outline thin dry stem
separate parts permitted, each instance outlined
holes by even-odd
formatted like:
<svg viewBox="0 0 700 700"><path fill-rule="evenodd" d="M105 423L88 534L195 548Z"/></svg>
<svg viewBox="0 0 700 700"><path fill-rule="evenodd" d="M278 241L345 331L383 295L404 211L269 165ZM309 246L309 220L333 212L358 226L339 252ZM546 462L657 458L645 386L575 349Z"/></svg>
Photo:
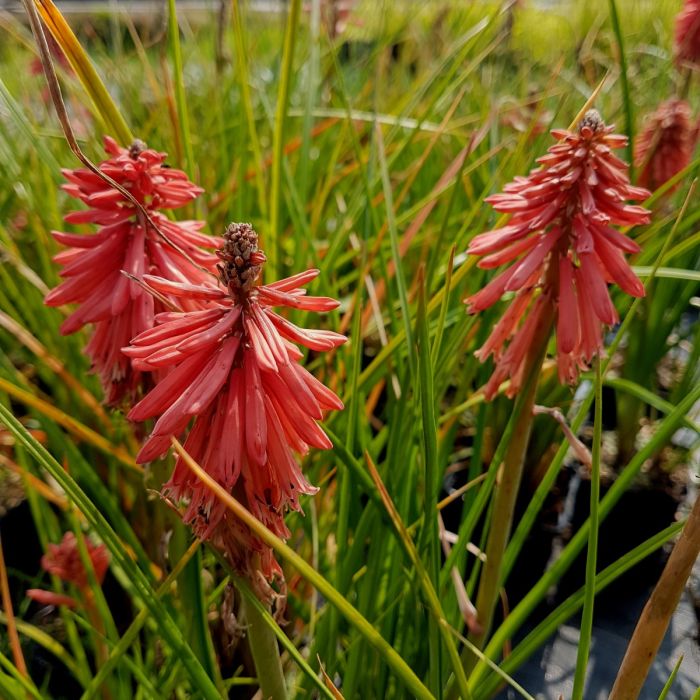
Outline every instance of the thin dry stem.
<svg viewBox="0 0 700 700"><path fill-rule="evenodd" d="M28 678L28 674L26 664L23 655L15 621L8 581L1 538L0 539L0 589L3 607L7 620L7 628L9 641L15 666L21 675Z"/></svg>
<svg viewBox="0 0 700 700"><path fill-rule="evenodd" d="M610 700L636 700L642 689L652 663L662 642L672 616L677 607L693 567L700 553L700 498L696 498L694 505L678 541L676 543L658 582L643 611L630 641L610 696Z"/></svg>

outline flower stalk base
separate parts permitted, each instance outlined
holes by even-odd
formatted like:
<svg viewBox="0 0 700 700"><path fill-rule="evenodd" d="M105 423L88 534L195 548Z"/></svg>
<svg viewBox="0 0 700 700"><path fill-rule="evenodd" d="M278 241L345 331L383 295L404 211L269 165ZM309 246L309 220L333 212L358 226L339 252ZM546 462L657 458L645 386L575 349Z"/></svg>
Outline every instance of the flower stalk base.
<svg viewBox="0 0 700 700"><path fill-rule="evenodd" d="M265 700L286 700L287 696L286 686L279 653L277 638L272 630L256 607L243 600L241 604L241 617L245 619L249 644L255 666L257 678L262 696Z"/></svg>
<svg viewBox="0 0 700 700"><path fill-rule="evenodd" d="M538 321L533 343L526 358L525 382L514 408L514 426L511 442L502 466L502 471L496 488L493 512L486 550L486 560L480 581L476 602L480 631L469 636L477 647L482 648L492 623L494 611L499 595L503 557L512 525L514 511L534 416L533 411L538 380L554 320L554 308L547 304ZM471 669L476 664L476 657L465 649L467 668Z"/></svg>

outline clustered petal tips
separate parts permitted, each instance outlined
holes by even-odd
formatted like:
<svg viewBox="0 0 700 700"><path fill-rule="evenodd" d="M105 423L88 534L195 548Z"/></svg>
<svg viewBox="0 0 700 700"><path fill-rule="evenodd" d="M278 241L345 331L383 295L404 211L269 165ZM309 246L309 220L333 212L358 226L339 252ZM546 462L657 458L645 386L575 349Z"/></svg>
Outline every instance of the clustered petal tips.
<svg viewBox="0 0 700 700"><path fill-rule="evenodd" d="M299 494L313 494L316 490L304 477L294 454L305 455L310 447L331 448L331 442L318 424L325 410L343 408L340 399L299 364L302 357L296 343L316 351L330 350L344 343L347 338L331 331L302 329L272 310L276 306L322 312L338 307L331 298L307 296L303 287L319 274L315 269L266 285L256 283L266 256L258 249L258 236L249 224L231 224L225 232L218 268L221 284L188 284L146 274L143 281L156 292L175 297L195 310L157 314L155 327L138 335L124 351L138 370L167 368L171 371L128 414L135 422L159 416L136 460L147 463L168 451L173 436L179 437L193 420L184 448L214 479L245 504L256 517L280 537L289 537L283 515L288 508L299 510ZM184 518L201 537L224 549L235 567L252 581L261 597L269 601L276 595L269 583L283 576L271 550L235 519L178 458L172 477L164 487L164 494L188 503Z"/></svg>
<svg viewBox="0 0 700 700"><path fill-rule="evenodd" d="M64 582L72 584L83 594L89 589L88 575L80 555L77 540L73 532L66 532L59 544L49 544L47 553L41 559L42 568L49 573L56 576ZM109 561L109 555L105 546L94 544L87 538L85 542L87 551L97 583L101 585L107 572ZM43 589L28 589L27 596L40 603L50 605L66 605L74 608L78 603L74 598Z"/></svg>
<svg viewBox="0 0 700 700"><path fill-rule="evenodd" d="M676 61L696 64L700 63L700 0L685 0L683 8L676 17L675 24L675 43L674 50Z"/></svg>
<svg viewBox="0 0 700 700"><path fill-rule="evenodd" d="M481 290L466 300L469 312L479 312L491 306L507 293L515 294L509 307L477 354L481 362L493 355L496 369L485 388L487 398L493 397L504 380L510 379L509 396L516 394L521 385L526 354L533 338L549 325L542 321L556 312L558 369L561 381L572 382L603 347L602 326L617 323L618 316L608 294L607 283L612 281L632 296L643 296L644 288L624 259L623 253L636 253L638 245L613 227L639 225L649 222L649 211L639 206L626 204L625 200L642 200L649 196L647 190L630 185L627 165L611 152L626 145L626 137L613 134L613 126L606 126L597 111L591 109L582 119L576 132L553 129L552 134L558 141L538 162L541 166L504 187L504 192L487 198L496 211L513 215L506 225L474 237L467 253L483 256L478 267L490 268L511 264Z"/></svg>
<svg viewBox="0 0 700 700"><path fill-rule="evenodd" d="M691 109L687 101L674 98L661 103L657 109L646 119L644 127L636 139L634 153L635 166L639 169L637 180L640 185L655 190L690 164L697 137L696 129L692 121Z"/></svg>
<svg viewBox="0 0 700 700"><path fill-rule="evenodd" d="M62 324L61 332L69 335L89 323L95 324L93 334L85 350L101 380L108 404L115 404L127 395L134 395L140 383L140 374L134 371L121 350L135 335L152 326L155 313L163 310L159 301L122 273L138 278L150 272L174 281L202 281L209 276L197 266L212 268L216 259L214 254L201 249L217 247L221 241L201 233L203 222L194 221L172 222L159 211L181 207L204 191L192 183L182 171L170 168L165 163L166 154L149 149L138 139L128 149L122 148L111 138L105 137L105 148L110 157L100 165L100 170L124 187L145 208L163 235L153 229L136 207L119 192L89 169L63 170L69 183L63 186L64 190L87 205L88 209L70 213L64 219L71 224L95 224L100 227L95 235L52 232L58 243L71 247L55 256L55 261L62 266L60 276L66 279L47 295L45 302L52 307L74 302L80 305Z"/></svg>

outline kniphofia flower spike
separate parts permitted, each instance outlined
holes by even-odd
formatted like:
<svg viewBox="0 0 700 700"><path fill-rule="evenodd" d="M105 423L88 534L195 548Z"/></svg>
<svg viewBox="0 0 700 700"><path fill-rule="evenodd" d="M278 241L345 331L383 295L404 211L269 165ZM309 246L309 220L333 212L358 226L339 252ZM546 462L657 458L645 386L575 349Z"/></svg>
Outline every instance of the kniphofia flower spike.
<svg viewBox="0 0 700 700"><path fill-rule="evenodd" d="M219 269L220 285L174 282L147 274L143 280L155 291L201 307L197 310L158 314L156 327L137 336L125 351L137 369L148 371L169 367L170 371L128 415L134 421L160 416L136 459L143 464L168 451L172 436L180 436L194 418L184 448L218 482L244 503L258 519L281 537L289 537L283 515L288 508L300 510L299 495L316 493L303 475L294 453L305 455L311 447L328 449L333 445L318 424L325 409L342 409L340 399L299 364L302 357L296 343L315 351L328 351L345 342L345 337L332 331L302 329L273 311L273 306L320 312L332 310L339 304L330 298L307 296L302 288L319 274L316 269L265 285L257 283L266 256L258 249L258 236L249 224L230 224L225 234ZM178 458L173 475L163 489L166 495L189 502L184 518L201 538L210 539L227 552L233 565L253 582L262 598L269 600L275 595L269 584L275 577L281 580L281 571L271 551L229 513Z"/></svg>
<svg viewBox="0 0 700 700"><path fill-rule="evenodd" d="M560 129L551 131L558 142L538 162L541 166L504 187L504 192L486 198L496 211L513 215L506 225L476 236L468 247L468 253L483 256L478 267L489 269L510 264L480 291L466 300L470 313L479 312L495 304L506 294L513 294L508 308L476 355L482 361L493 355L496 369L485 388L486 398L493 398L502 382L510 378L509 396L516 394L522 384L526 354L538 329L551 327L543 321L548 315L556 317L558 370L561 382L574 382L578 374L603 347L602 326L617 323L618 316L609 296L607 284L613 281L631 296L644 296L644 288L627 263L622 253L638 253L638 245L614 227L639 225L649 222L649 212L640 206L626 204L626 200L642 200L649 196L647 190L630 185L627 165L612 152L626 145L626 137L614 134L612 126L606 126L597 111L589 110L574 132Z"/></svg>
<svg viewBox="0 0 700 700"><path fill-rule="evenodd" d="M637 181L639 185L655 190L690 164L697 136L689 104L684 100L674 98L661 103L654 113L648 116L642 129L635 142L634 155L635 165L639 170Z"/></svg>
<svg viewBox="0 0 700 700"><path fill-rule="evenodd" d="M66 532L59 544L49 544L47 553L41 559L42 568L49 573L54 575L66 583L71 583L86 596L89 589L88 575L80 555L76 538L73 532ZM109 555L105 546L101 544L97 545L86 539L86 547L97 583L101 585L107 572L109 561ZM28 589L27 596L40 603L48 605L64 605L75 608L78 602L72 597L41 589Z"/></svg>
<svg viewBox="0 0 700 700"><path fill-rule="evenodd" d="M683 7L675 19L675 40L674 53L677 61L695 64L700 64L700 0L685 0Z"/></svg>
<svg viewBox="0 0 700 700"><path fill-rule="evenodd" d="M139 373L132 371L129 359L120 352L131 338L152 326L155 313L163 308L154 297L121 272L125 271L137 279L148 273L155 273L174 281L202 281L209 276L199 266L212 269L216 259L213 253L201 249L220 246L220 240L200 233L203 223L195 221L172 222L159 211L181 207L197 197L203 190L191 183L183 172L165 165L166 154L149 149L140 141L134 142L129 149L119 147L113 139L105 137L105 147L110 158L99 165L100 169L128 191L143 205L168 242L147 222L140 211L118 191L88 169L64 170L63 174L70 181L62 188L90 208L68 214L64 219L71 224L97 224L100 230L94 235L53 232L54 238L60 243L71 247L55 256L55 261L63 267L59 275L66 279L47 295L45 303L54 307L73 302L80 305L62 324L61 333L69 335L89 323L95 324L93 334L85 350L101 380L108 404L116 404L127 394L133 395L140 383Z"/></svg>

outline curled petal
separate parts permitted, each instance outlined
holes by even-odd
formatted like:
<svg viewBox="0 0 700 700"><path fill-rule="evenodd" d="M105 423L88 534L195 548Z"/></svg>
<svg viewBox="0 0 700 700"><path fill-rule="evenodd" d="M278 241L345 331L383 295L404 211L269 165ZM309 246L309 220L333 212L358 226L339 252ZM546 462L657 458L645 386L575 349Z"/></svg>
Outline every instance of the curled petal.
<svg viewBox="0 0 700 700"><path fill-rule="evenodd" d="M210 300L218 300L222 299L226 296L224 291L218 288L209 286L188 284L183 282L175 282L159 277L148 274L143 276L144 282L154 290L165 294L169 294L178 297L185 297L193 299Z"/></svg>
<svg viewBox="0 0 700 700"><path fill-rule="evenodd" d="M78 604L76 600L69 596L42 589L28 589L26 592L27 597L43 605L64 606L68 607L72 609L76 608Z"/></svg>
<svg viewBox="0 0 700 700"><path fill-rule="evenodd" d="M283 292L267 286L260 286L259 291L260 297L262 301L272 306L286 306L304 310L322 312L333 310L339 306L339 302L333 299L326 297L299 296Z"/></svg>
<svg viewBox="0 0 700 700"><path fill-rule="evenodd" d="M317 277L321 272L317 269L310 269L292 276L266 285L266 287L274 289L281 292L287 292L292 291L307 284Z"/></svg>

